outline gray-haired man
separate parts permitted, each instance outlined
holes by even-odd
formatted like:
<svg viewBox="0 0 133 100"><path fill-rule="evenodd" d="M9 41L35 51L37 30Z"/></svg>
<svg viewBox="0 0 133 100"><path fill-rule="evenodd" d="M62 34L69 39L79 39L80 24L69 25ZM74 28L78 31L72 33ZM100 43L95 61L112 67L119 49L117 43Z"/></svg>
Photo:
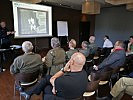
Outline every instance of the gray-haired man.
<svg viewBox="0 0 133 100"><path fill-rule="evenodd" d="M66 60L65 57L65 53L64 49L60 47L60 42L58 38L54 37L51 39L51 47L54 49L49 50L46 56L45 58L44 56L44 63L45 63L47 68L49 68L47 74L52 75L53 75L63 68Z"/></svg>
<svg viewBox="0 0 133 100"><path fill-rule="evenodd" d="M86 57L88 57L90 53L90 50L88 48L88 42L87 41L83 41L81 45L81 47L83 48L79 49L80 54L81 53Z"/></svg>
<svg viewBox="0 0 133 100"><path fill-rule="evenodd" d="M43 63L41 59L41 56L38 54L36 54L32 52L33 48L33 46L31 42L29 41L25 41L24 43L23 41L22 48L23 52L24 50L24 54L20 56L17 57L14 61L10 68L10 70L11 74L24 73L30 73L35 72L40 70L41 72L43 69Z"/></svg>

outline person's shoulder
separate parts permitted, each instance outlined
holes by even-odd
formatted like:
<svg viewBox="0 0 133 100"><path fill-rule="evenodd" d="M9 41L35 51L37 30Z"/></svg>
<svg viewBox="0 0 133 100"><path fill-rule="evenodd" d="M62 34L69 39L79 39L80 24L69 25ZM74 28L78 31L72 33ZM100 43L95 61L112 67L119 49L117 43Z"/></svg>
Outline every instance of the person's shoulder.
<svg viewBox="0 0 133 100"><path fill-rule="evenodd" d="M60 50L65 51L63 48L59 47L56 49Z"/></svg>
<svg viewBox="0 0 133 100"><path fill-rule="evenodd" d="M40 54L34 53L35 56L40 58L42 56Z"/></svg>
<svg viewBox="0 0 133 100"><path fill-rule="evenodd" d="M55 50L55 48L54 48L50 50L49 49L48 54L53 54L53 53Z"/></svg>
<svg viewBox="0 0 133 100"><path fill-rule="evenodd" d="M124 55L125 57L126 53L125 50L118 50L114 52L113 51L112 55L123 56Z"/></svg>
<svg viewBox="0 0 133 100"><path fill-rule="evenodd" d="M24 58L24 54L22 55L21 55L15 58L14 60L20 60Z"/></svg>
<svg viewBox="0 0 133 100"><path fill-rule="evenodd" d="M69 54L70 52L70 50L66 51L66 54Z"/></svg>
<svg viewBox="0 0 133 100"><path fill-rule="evenodd" d="M65 54L66 53L64 49L60 47L58 47L56 51L58 51L60 53Z"/></svg>

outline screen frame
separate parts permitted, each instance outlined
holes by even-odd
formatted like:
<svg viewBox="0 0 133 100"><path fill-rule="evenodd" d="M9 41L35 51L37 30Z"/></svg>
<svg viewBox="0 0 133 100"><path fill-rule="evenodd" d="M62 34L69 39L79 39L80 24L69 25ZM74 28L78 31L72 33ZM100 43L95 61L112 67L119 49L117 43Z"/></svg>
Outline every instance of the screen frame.
<svg viewBox="0 0 133 100"><path fill-rule="evenodd" d="M35 4L25 3L13 1L12 3L13 7L13 11L14 23L14 27L15 33L14 38L29 38L44 37L51 37L52 35L52 7L50 6L41 5ZM19 15L18 17L18 8L23 9L29 9L37 11L42 11L47 12L48 16L48 26L46 24L47 29L48 27L48 33L46 34L47 33L41 34L25 34L27 35L20 33L19 32L19 26L17 25L19 25L18 21L19 23L18 19Z"/></svg>

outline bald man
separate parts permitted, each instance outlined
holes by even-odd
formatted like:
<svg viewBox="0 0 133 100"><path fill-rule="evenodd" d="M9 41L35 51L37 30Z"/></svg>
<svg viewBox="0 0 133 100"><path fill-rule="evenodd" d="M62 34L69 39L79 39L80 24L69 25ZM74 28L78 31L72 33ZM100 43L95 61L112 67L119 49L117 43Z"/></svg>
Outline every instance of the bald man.
<svg viewBox="0 0 133 100"><path fill-rule="evenodd" d="M65 66L64 68L63 68L53 76L52 77L48 76L46 77L42 80L30 90L25 92L21 92L21 96L24 96L26 100L29 100L31 95L34 94L40 94L42 90L43 92L44 90L45 97L44 95L44 100L61 100L72 99L76 99L83 95L83 94L86 90L87 84L88 83L87 79L87 75L85 71L83 70L82 70L86 60L85 56L81 53L77 52L79 53L74 53L71 57L71 58Z"/></svg>

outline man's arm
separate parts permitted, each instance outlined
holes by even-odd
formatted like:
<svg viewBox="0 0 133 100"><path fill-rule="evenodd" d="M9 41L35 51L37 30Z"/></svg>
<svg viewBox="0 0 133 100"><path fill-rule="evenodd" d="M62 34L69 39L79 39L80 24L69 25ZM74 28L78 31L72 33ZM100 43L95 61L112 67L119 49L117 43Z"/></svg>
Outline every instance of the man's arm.
<svg viewBox="0 0 133 100"><path fill-rule="evenodd" d="M51 76L50 82L54 88L54 86L55 80L59 77L65 74L63 73L66 72L70 71L70 61L67 61L69 62L65 65L64 70L65 71L60 71L56 73L52 78Z"/></svg>
<svg viewBox="0 0 133 100"><path fill-rule="evenodd" d="M130 52L131 50L130 49L131 43L128 43L128 46L127 51Z"/></svg>
<svg viewBox="0 0 133 100"><path fill-rule="evenodd" d="M110 56L107 56L110 58L106 58L99 66L98 64L98 69L100 69L110 65L114 63L120 59L121 57L122 56L116 53L115 53Z"/></svg>
<svg viewBox="0 0 133 100"><path fill-rule="evenodd" d="M50 50L47 54L45 58L45 63L47 67L51 67L52 66L53 56L53 51Z"/></svg>
<svg viewBox="0 0 133 100"><path fill-rule="evenodd" d="M15 59L13 63L10 67L10 73L13 74L19 73L19 68L17 67L20 67L20 63L18 59Z"/></svg>
<svg viewBox="0 0 133 100"><path fill-rule="evenodd" d="M57 78L65 74L64 73L63 71L60 71L58 72L52 77L51 76L50 82L54 88L54 83Z"/></svg>
<svg viewBox="0 0 133 100"><path fill-rule="evenodd" d="M105 39L103 46L103 48L105 48L107 43L107 41Z"/></svg>

